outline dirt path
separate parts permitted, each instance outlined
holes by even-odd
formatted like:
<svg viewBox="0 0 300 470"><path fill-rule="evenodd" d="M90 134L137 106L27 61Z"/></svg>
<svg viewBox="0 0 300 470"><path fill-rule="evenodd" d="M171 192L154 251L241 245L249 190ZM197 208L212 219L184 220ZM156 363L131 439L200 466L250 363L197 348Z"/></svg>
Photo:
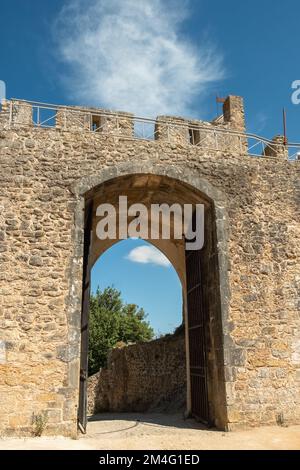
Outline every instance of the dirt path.
<svg viewBox="0 0 300 470"><path fill-rule="evenodd" d="M151 450L155 449L164 450L184 450L197 449L201 450L244 449L268 449L272 450L289 449L300 450L300 426L293 426L286 428L276 426L259 428L247 431L227 433L206 429L192 420L184 421L179 415L153 414L100 414L91 420L88 426L88 432L86 436L80 436L78 440L74 440L62 438L54 438L0 439L0 449L66 449L127 450L140 449Z"/></svg>

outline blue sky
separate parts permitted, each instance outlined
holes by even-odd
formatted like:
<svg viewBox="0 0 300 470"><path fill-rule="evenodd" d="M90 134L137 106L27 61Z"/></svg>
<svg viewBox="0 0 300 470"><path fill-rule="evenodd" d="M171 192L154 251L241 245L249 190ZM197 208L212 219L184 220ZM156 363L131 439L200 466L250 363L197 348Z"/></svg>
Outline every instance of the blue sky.
<svg viewBox="0 0 300 470"><path fill-rule="evenodd" d="M191 0L187 2L180 2L180 6L186 4L186 19L171 27L170 37L174 28L179 38L190 42L191 49L202 52L208 47L209 53L222 59L223 79L204 84L198 97L196 94L189 106L182 106L185 110L202 118L212 118L216 113L215 95L239 94L245 96L248 130L271 137L282 130L281 115L283 105L287 108L289 138L294 141L300 141L300 106L291 105L291 83L300 77L298 50L300 31L299 25L300 3L296 0L269 0L245 2L234 0L212 2L207 0ZM68 39L62 35L62 30L69 31L72 27L67 20L62 19L61 10L68 3L61 0L41 1L3 0L0 9L1 24L0 35L0 78L6 82L8 96L54 103L81 103L95 100L73 90L74 75L80 76L79 65L66 59L64 47L69 46ZM165 12L173 22L174 10L180 13L183 7L175 7L173 1L152 0L156 3L166 5ZM121 0L110 0L109 4L116 8L117 14ZM147 1L124 0L141 5ZM91 76L90 81L95 81L97 76ZM85 0L84 5L91 4L90 0ZM98 50L102 46L94 43ZM138 56L133 58L138 63ZM88 82L86 88L91 88Z"/></svg>
<svg viewBox="0 0 300 470"><path fill-rule="evenodd" d="M98 285L102 291L105 287L113 285L122 292L122 297L126 303L135 303L144 308L148 316L147 320L149 321L154 329L156 334L171 332L182 323L182 293L180 280L175 270L171 264L163 261L163 255L161 260L153 258L153 252L156 250L152 245L142 240L125 240L118 243L104 253L96 263L92 271L92 292L96 290ZM150 247L150 256L146 259L142 256L129 256L137 247ZM140 260L134 262L129 259ZM155 262L149 262L152 258Z"/></svg>
<svg viewBox="0 0 300 470"><path fill-rule="evenodd" d="M287 108L288 136L291 141L300 141L300 107L291 103L291 85L294 80L300 80L299 50L300 36L300 0L254 0L247 2L236 0L219 1L203 0L75 0L71 2L60 0L2 0L0 8L0 79L6 82L8 98L13 97L51 103L91 105L134 112L141 115L152 116L163 113L188 115L206 119L213 119L217 113L215 97L233 94L244 96L248 130L270 138L282 131L282 107ZM174 325L181 314L181 293L174 269L151 263L138 263L125 259L134 244L142 244L136 241L119 245L103 256L94 270L93 283L102 286L113 284L121 291L126 301L137 303L147 311L156 330L166 331Z"/></svg>

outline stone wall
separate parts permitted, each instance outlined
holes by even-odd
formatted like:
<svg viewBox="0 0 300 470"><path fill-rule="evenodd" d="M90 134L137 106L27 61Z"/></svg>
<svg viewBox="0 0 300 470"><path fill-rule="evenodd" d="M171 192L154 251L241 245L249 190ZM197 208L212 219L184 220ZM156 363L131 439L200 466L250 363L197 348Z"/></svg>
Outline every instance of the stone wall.
<svg viewBox="0 0 300 470"><path fill-rule="evenodd" d="M184 333L176 336L172 335L146 343L141 343L114 349L109 355L107 367L102 369L96 374L90 377L88 383L88 414L109 411L116 412L153 411L184 412L186 408L186 387L185 346Z"/></svg>
<svg viewBox="0 0 300 470"><path fill-rule="evenodd" d="M134 174L157 174L176 179L194 187L214 202L217 228L226 235L217 245L222 303L222 327L218 333L224 347L224 375L226 396L223 403L226 407L225 425L228 429L263 424L274 424L280 413L287 423L300 423L300 326L299 322L300 296L300 210L299 162L289 162L279 155L257 158L220 148L214 151L185 142L133 140L119 136L73 130L35 128L26 124L8 128L4 118L0 132L0 209L0 394L1 410L0 433L7 435L27 435L32 432L32 413L47 412L49 419L46 433L76 436L79 372L83 234L84 190L109 179Z"/></svg>

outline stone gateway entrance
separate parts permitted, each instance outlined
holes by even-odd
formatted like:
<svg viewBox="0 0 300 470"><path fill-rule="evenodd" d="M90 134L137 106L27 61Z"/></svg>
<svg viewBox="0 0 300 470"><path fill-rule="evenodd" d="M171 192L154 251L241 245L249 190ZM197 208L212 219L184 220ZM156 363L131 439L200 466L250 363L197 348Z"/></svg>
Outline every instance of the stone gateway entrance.
<svg viewBox="0 0 300 470"><path fill-rule="evenodd" d="M85 193L85 224L81 339L81 360L79 410L79 425L82 430L86 429L88 329L88 305L91 267L104 251L118 241L118 238L101 240L97 237L97 208L104 202L118 209L119 196L126 196L128 206L135 204L142 204L149 209L146 223L149 227L152 221L150 208L151 204L166 204L170 207L179 206L183 208L185 204L203 204L205 224L204 247L200 249L187 251L184 237L175 240L173 226L170 230L171 239L147 239L154 245L171 261L181 281L183 294L183 321L185 325L187 384L187 395L186 414L193 416L202 422L224 428L226 424L223 345L222 341L223 321L226 325L226 314L222 317L221 295L219 281L220 277L225 285L227 281L225 273L219 273L217 240L226 244L225 231L216 228L216 215L213 196L217 197L217 191L206 188L207 194L201 193L199 189L175 178L161 174L166 173L166 169L158 166L150 174L144 173L126 174L103 182ZM158 232L162 232L162 217ZM126 225L133 219L127 216ZM173 171L170 167L167 174L172 175ZM122 215L117 211L117 221ZM220 213L224 212L220 207Z"/></svg>
<svg viewBox="0 0 300 470"><path fill-rule="evenodd" d="M112 203L122 191L134 202L176 202L180 204L201 201L206 209L205 244L202 251L190 257L177 239L155 245L170 259L182 282L185 302L187 377L187 411L222 429L228 430L270 424L299 424L300 347L299 302L300 286L299 161L289 161L286 147L278 136L272 141L260 140L264 148L261 156L251 154L250 137L245 132L242 98L231 96L226 99L222 116L212 122L193 121L165 116L143 122L148 132L141 132L141 122L128 113L112 113L97 109L45 106L17 100L3 102L0 114L0 207L0 398L2 405L0 435L27 436L34 432L34 417L46 417L44 434L77 436L79 419L85 425L85 326L88 298L89 268L109 246L87 237L96 222L94 209L99 201ZM45 120L40 114L46 109ZM92 200L93 211L88 211Z"/></svg>

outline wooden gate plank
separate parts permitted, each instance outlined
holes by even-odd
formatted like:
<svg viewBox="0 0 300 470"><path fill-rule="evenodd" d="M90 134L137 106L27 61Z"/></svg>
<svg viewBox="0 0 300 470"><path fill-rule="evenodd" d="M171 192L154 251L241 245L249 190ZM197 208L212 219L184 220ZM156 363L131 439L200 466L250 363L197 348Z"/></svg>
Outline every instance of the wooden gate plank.
<svg viewBox="0 0 300 470"><path fill-rule="evenodd" d="M93 205L93 201L89 201L86 205L85 209L84 240L83 269L82 303L81 330L81 345L80 368L79 400L78 417L78 427L82 433L86 433L87 421L87 389L88 367L88 357L89 313L90 291L90 282L91 272L90 260L92 232Z"/></svg>
<svg viewBox="0 0 300 470"><path fill-rule="evenodd" d="M201 276L201 250L186 251L186 268L187 290L188 323L189 343L190 372L191 386L191 411L193 416L198 420L209 425L209 410L207 380L207 368L206 347L205 330L206 314L203 302L203 288Z"/></svg>

